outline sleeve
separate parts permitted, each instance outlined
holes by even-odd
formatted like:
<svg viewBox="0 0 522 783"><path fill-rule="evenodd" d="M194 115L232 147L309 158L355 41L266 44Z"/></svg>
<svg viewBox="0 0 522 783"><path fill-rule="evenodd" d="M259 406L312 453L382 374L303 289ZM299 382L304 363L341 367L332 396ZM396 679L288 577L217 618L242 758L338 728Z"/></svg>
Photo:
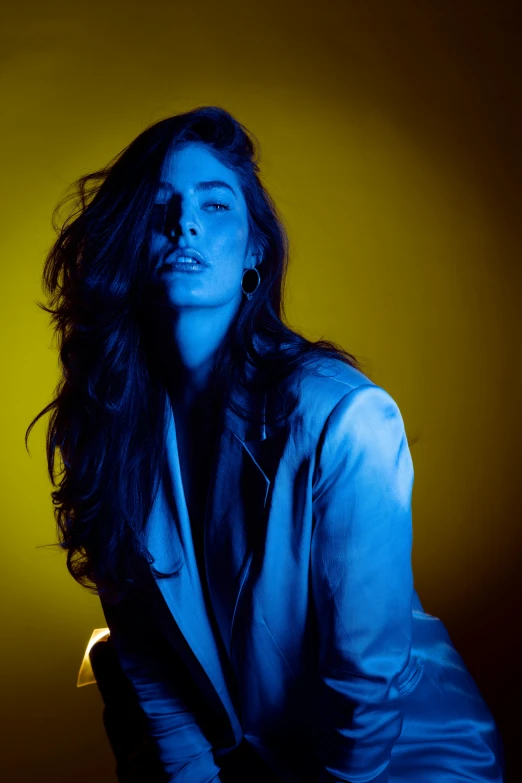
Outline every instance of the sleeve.
<svg viewBox="0 0 522 783"><path fill-rule="evenodd" d="M319 783L387 783L392 749L401 732L403 717L398 679L408 664L411 649L413 578L411 563L412 528L411 505L413 466L399 408L390 395L379 386L365 385L355 389L342 398L330 413L319 441L314 474L313 501L314 529L312 538L311 567L312 590L319 631L320 725L318 751L321 768Z"/></svg>
<svg viewBox="0 0 522 783"><path fill-rule="evenodd" d="M143 712L150 739L158 751L159 761L169 783L220 783L220 768L214 758L212 745L205 734L192 707L189 674L149 618L141 603L135 596L126 598L118 605L109 604L101 599L102 606L110 633L110 638L122 670L129 682Z"/></svg>

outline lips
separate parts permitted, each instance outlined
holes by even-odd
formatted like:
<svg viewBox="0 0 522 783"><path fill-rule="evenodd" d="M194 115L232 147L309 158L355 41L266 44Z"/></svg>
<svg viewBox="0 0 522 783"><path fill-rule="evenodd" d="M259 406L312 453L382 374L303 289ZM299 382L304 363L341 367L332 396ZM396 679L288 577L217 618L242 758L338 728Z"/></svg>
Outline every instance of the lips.
<svg viewBox="0 0 522 783"><path fill-rule="evenodd" d="M172 264L184 257L189 258L206 267L207 265L201 254L193 248L187 248L178 248L167 256L164 260L162 266Z"/></svg>

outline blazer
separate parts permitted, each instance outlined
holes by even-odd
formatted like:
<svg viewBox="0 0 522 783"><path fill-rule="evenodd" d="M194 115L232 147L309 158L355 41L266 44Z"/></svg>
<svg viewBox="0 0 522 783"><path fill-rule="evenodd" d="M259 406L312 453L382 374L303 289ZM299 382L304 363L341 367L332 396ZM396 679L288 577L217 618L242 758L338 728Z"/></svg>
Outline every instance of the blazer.
<svg viewBox="0 0 522 783"><path fill-rule="evenodd" d="M298 402L288 420L274 424L241 419L227 404L222 412L204 521L202 562L198 560L184 496L172 409L169 404L166 469L147 524L148 545L160 570L176 570L176 575L165 579L144 578L144 591L114 607L101 602L119 661L145 714L167 780L179 783L217 782L226 757L246 742L278 780L288 783L454 783L465 780L499 782L504 779L503 745L493 717L440 619L425 611L415 589L411 565L413 464L399 407L389 393L358 370L337 359L323 358L311 374L292 373L277 389L282 398ZM261 394L250 399L262 412L271 406L271 395Z"/></svg>

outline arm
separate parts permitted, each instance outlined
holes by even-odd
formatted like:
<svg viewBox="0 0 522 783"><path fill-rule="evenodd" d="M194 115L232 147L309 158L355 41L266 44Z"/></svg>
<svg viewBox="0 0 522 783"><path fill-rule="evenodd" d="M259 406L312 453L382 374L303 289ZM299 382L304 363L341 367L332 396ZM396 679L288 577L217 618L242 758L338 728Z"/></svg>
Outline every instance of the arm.
<svg viewBox="0 0 522 783"><path fill-rule="evenodd" d="M109 604L101 599L103 609L110 632L110 638L122 670L128 680L140 706L144 713L149 735L158 752L160 764L170 783L220 783L219 768L214 759L211 745L190 706L190 678L181 660L177 658L174 650L167 645L151 621L146 609L137 596L126 597L119 605Z"/></svg>
<svg viewBox="0 0 522 783"><path fill-rule="evenodd" d="M378 386L365 385L354 390L341 399L330 414L319 442L313 493L314 528L311 558L313 596L320 635L319 662L321 682L321 735L318 751L322 766L319 783L387 783L392 749L401 732L403 717L397 679L408 663L411 647L413 577L411 567L411 495L413 483L413 466L399 409L389 394Z"/></svg>

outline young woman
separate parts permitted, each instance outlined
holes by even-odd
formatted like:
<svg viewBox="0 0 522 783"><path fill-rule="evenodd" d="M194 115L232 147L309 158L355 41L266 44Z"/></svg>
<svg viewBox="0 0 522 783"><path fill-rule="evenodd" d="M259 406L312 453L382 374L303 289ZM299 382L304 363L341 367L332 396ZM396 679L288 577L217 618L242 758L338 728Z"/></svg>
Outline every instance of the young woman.
<svg viewBox="0 0 522 783"><path fill-rule="evenodd" d="M226 110L210 106L172 116L145 129L107 168L79 180L80 202L48 255L44 278L52 303L64 373L53 407L48 440L49 473L54 478L54 452L59 448L65 469L54 498L60 539L72 577L100 596L119 664L139 706L164 779L181 783L269 780L291 783L458 783L503 781L503 750L494 719L441 621L425 612L414 588L411 564L413 467L401 413L394 399L364 373L354 357L328 341L311 342L284 324L282 298L289 246L281 219L260 179L256 139Z"/></svg>

